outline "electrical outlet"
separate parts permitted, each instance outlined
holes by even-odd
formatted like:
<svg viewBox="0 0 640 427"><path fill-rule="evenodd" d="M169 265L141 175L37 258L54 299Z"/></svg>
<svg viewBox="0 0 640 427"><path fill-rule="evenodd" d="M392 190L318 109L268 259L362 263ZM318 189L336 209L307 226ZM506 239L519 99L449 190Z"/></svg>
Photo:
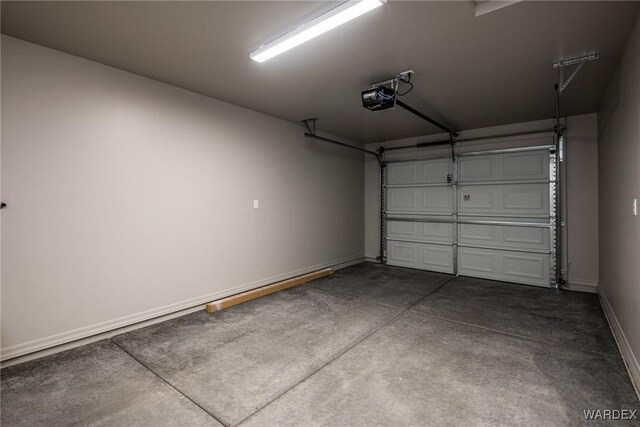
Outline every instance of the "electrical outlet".
<svg viewBox="0 0 640 427"><path fill-rule="evenodd" d="M253 207L254 209L258 209L259 207L259 200L253 200Z"/></svg>

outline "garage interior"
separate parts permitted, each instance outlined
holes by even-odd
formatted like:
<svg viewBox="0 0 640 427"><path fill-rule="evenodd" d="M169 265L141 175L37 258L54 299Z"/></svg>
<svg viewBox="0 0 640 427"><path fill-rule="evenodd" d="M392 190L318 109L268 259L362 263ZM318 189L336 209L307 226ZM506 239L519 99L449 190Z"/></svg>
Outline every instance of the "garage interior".
<svg viewBox="0 0 640 427"><path fill-rule="evenodd" d="M4 425L261 425L541 425L640 424L640 223L637 216L640 175L640 1L349 1L91 2L1 1L1 251L0 422Z"/></svg>

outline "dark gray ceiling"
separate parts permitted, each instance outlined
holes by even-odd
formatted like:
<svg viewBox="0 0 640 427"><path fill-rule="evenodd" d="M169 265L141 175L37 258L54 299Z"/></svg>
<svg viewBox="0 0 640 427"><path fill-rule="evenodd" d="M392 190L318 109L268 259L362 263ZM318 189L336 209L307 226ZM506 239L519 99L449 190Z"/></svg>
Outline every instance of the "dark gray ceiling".
<svg viewBox="0 0 640 427"><path fill-rule="evenodd" d="M251 61L248 52L333 4L317 2L2 2L2 33L96 61L292 121L318 116L318 128L356 141L369 142L429 134L439 130L402 110L374 114L361 107L359 93L369 84L408 69L415 70L415 90L404 98L405 102L460 130L551 117L554 112L553 86L557 77L551 66L555 61L596 51L601 54L601 60L587 64L563 97L562 114L577 114L595 112L640 9L640 2L522 2L476 18L473 1L427 2L392 2L281 56L261 64Z"/></svg>

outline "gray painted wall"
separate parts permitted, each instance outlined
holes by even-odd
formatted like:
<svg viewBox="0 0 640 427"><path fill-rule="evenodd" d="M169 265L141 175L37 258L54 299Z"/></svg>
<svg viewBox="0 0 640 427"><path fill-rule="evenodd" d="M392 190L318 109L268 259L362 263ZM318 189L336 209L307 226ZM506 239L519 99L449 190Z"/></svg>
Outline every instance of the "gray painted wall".
<svg viewBox="0 0 640 427"><path fill-rule="evenodd" d="M614 77L610 83L599 112L599 137L598 144L600 227L600 290L605 309L609 309L609 317L636 384L640 388L640 366L637 361L640 356L640 216L632 216L632 200L640 197L640 21L639 17Z"/></svg>
<svg viewBox="0 0 640 427"><path fill-rule="evenodd" d="M597 114L568 117L566 122L567 130L567 142L566 147L564 207L565 211L565 224L567 279L570 286L576 289L584 289L597 287L599 273L598 250L598 209Z"/></svg>
<svg viewBox="0 0 640 427"><path fill-rule="evenodd" d="M598 241L597 130L597 114L569 116L565 122L567 129L567 157L563 171L563 182L564 194L569 195L563 200L562 208L566 226L563 231L563 267L567 273L568 288L596 293L598 278ZM365 250L367 258L376 258L379 250L379 176L377 164L374 159L368 157L365 169ZM457 152L486 150L552 144L554 139L550 133L534 136L521 136L463 143L462 147L457 147ZM543 120L479 129L467 130L462 133L465 138L553 128L554 120ZM390 152L388 159L440 155L448 155L449 147L433 147L419 150L407 150ZM438 135L383 142L386 147L414 144L418 142L446 139L446 135ZM382 144L368 144L366 148L375 150ZM549 97L553 102L553 93L549 92Z"/></svg>
<svg viewBox="0 0 640 427"><path fill-rule="evenodd" d="M2 35L2 198L10 206L2 212L2 358L12 357L174 311L300 273L363 257L363 165L362 154L304 138L301 126L47 48ZM260 199L260 209L253 209L253 199Z"/></svg>

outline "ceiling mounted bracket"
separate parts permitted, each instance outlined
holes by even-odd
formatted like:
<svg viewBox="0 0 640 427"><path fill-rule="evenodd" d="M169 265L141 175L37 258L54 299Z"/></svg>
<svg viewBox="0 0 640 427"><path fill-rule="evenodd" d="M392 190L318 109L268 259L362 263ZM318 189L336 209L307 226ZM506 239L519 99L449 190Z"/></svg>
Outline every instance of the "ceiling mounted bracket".
<svg viewBox="0 0 640 427"><path fill-rule="evenodd" d="M380 82L369 85L369 89L372 89L383 86L387 86L394 90L397 93L400 81L411 80L411 75L415 72L412 70L407 70L409 71L402 72L397 75L393 78Z"/></svg>
<svg viewBox="0 0 640 427"><path fill-rule="evenodd" d="M319 120L316 118L310 118L302 120L301 119L301 123L306 127L307 133L314 136L316 135L316 122Z"/></svg>
<svg viewBox="0 0 640 427"><path fill-rule="evenodd" d="M570 83L575 77L586 63L592 61L599 59L599 53L593 54L568 60L561 61L553 64L553 68L557 68L559 77L558 78L558 90L559 94L563 94L566 89ZM566 80L564 78L564 68L568 67L575 65L576 67Z"/></svg>

